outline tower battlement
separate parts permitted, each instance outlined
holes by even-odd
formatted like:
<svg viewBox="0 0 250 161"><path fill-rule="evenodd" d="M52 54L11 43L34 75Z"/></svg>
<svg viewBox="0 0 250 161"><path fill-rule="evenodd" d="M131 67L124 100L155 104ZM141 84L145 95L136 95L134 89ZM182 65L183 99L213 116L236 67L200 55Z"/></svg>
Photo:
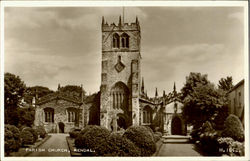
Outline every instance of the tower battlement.
<svg viewBox="0 0 250 161"><path fill-rule="evenodd" d="M130 23L126 23L122 22L121 17L120 15L118 24L115 24L114 22L110 24L106 21L106 23L103 16L102 21L102 32L118 31L124 31L122 30L131 31L137 30L135 31L140 31L140 26L137 16L135 22Z"/></svg>

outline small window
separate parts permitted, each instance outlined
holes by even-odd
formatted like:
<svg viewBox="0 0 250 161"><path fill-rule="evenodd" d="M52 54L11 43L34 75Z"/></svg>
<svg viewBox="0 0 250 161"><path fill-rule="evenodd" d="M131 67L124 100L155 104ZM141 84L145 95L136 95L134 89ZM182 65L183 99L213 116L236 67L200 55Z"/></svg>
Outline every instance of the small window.
<svg viewBox="0 0 250 161"><path fill-rule="evenodd" d="M53 124L54 120L54 109L52 108L46 108L44 109L45 117L45 122L52 122Z"/></svg>
<svg viewBox="0 0 250 161"><path fill-rule="evenodd" d="M129 48L129 38L128 34L124 33L123 33L121 37L122 48Z"/></svg>
<svg viewBox="0 0 250 161"><path fill-rule="evenodd" d="M116 32L113 36L113 48L120 48L119 36Z"/></svg>
<svg viewBox="0 0 250 161"><path fill-rule="evenodd" d="M152 121L152 111L150 107L148 106L144 108L143 113L143 123L150 124Z"/></svg>
<svg viewBox="0 0 250 161"><path fill-rule="evenodd" d="M67 109L68 117L68 122L75 122L77 118L76 114L76 110L73 108L69 108Z"/></svg>

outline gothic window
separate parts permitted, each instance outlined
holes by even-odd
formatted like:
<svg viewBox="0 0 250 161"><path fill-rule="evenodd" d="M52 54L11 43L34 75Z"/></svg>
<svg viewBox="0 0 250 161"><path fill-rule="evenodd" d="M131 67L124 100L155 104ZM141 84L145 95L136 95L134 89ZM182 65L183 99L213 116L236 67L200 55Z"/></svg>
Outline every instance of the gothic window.
<svg viewBox="0 0 250 161"><path fill-rule="evenodd" d="M45 122L54 122L54 109L52 108L46 108L44 109L45 117Z"/></svg>
<svg viewBox="0 0 250 161"><path fill-rule="evenodd" d="M150 107L148 106L146 106L143 110L143 123L146 124L150 124L152 121L152 111Z"/></svg>
<svg viewBox="0 0 250 161"><path fill-rule="evenodd" d="M67 110L68 118L68 122L76 122L77 118L77 114L75 109L73 108L68 108Z"/></svg>
<svg viewBox="0 0 250 161"><path fill-rule="evenodd" d="M129 97L128 91L129 91L127 87L124 83L120 82L117 83L112 87L111 92L111 107L114 109L127 109L128 107L128 95Z"/></svg>
<svg viewBox="0 0 250 161"><path fill-rule="evenodd" d="M113 48L120 48L120 43L119 36L116 32L113 36Z"/></svg>
<svg viewBox="0 0 250 161"><path fill-rule="evenodd" d="M129 48L129 36L125 33L123 33L121 37L122 48Z"/></svg>

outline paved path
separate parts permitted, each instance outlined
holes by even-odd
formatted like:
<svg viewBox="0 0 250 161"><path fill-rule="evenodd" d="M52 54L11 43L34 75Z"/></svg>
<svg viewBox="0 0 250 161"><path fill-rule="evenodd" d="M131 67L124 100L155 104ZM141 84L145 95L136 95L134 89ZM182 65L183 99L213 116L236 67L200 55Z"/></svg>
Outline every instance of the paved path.
<svg viewBox="0 0 250 161"><path fill-rule="evenodd" d="M27 156L59 156L57 157L64 156L70 156L70 153L66 139L66 136L68 136L68 134L48 134L52 136L44 143L34 150L36 150L36 151L31 153L31 154Z"/></svg>
<svg viewBox="0 0 250 161"><path fill-rule="evenodd" d="M163 144L160 149L157 155L156 153L156 156L174 156L172 157L177 156L177 157L180 156L201 156L201 154L195 150L195 148L194 144L180 143L163 143Z"/></svg>

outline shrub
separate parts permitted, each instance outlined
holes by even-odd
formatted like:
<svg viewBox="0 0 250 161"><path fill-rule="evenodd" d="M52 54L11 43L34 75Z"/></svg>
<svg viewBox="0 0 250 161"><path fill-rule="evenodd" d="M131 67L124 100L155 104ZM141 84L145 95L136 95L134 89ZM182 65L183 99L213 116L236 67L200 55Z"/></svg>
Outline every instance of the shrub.
<svg viewBox="0 0 250 161"><path fill-rule="evenodd" d="M36 142L38 138L38 134L36 130L29 127L25 127L25 129L24 127L22 131L29 131L33 136L33 143L35 143Z"/></svg>
<svg viewBox="0 0 250 161"><path fill-rule="evenodd" d="M104 155L107 156L140 156L140 149L136 146L135 146L133 142L132 142L128 139L124 137L123 137L118 133L113 133L109 136L108 143L109 151Z"/></svg>
<svg viewBox="0 0 250 161"><path fill-rule="evenodd" d="M99 126L95 125L91 125L82 130L78 136L75 141L75 144L76 148L83 149L81 148L87 149L91 149L91 151L96 151L91 154L86 154L85 152L85 155L91 155L102 156L108 153L109 152L108 143L108 138L110 134L110 131L104 127Z"/></svg>
<svg viewBox="0 0 250 161"><path fill-rule="evenodd" d="M244 141L244 131L243 126L241 122L238 117L232 114L230 114L225 121L225 128L222 133L222 136L226 137L230 137L237 141L241 141L240 142Z"/></svg>
<svg viewBox="0 0 250 161"><path fill-rule="evenodd" d="M232 138L228 137L222 137L218 138L219 147L220 149L219 151L221 155L226 154L230 156L244 156L245 154L244 143L238 142L239 141L234 141Z"/></svg>
<svg viewBox="0 0 250 161"><path fill-rule="evenodd" d="M202 149L208 155L214 155L212 156L218 155L219 148L218 144L217 139L219 136L219 135L218 131L214 130L210 122L208 121L206 121L199 130L198 133L198 139Z"/></svg>
<svg viewBox="0 0 250 161"><path fill-rule="evenodd" d="M13 149L13 151L18 151L18 150L20 147L22 143L21 144L20 132L19 130L16 126L12 125L5 125L5 129L9 130L12 134L14 141L14 143L12 147Z"/></svg>
<svg viewBox="0 0 250 161"><path fill-rule="evenodd" d="M22 144L25 145L29 145L34 143L34 139L33 135L30 131L26 130L24 130L22 131L20 136L22 140Z"/></svg>
<svg viewBox="0 0 250 161"><path fill-rule="evenodd" d="M150 132L149 128L148 128L144 126L130 126L125 132L123 136L127 138L133 142L136 146L140 148L142 157L143 156L151 156L156 150L156 146L153 134L152 133L152 129Z"/></svg>
<svg viewBox="0 0 250 161"><path fill-rule="evenodd" d="M73 138L77 138L78 134L79 135L81 131L80 129L73 129L73 130L69 132L70 137Z"/></svg>
<svg viewBox="0 0 250 161"><path fill-rule="evenodd" d="M37 126L36 129L37 133L41 138L45 138L47 134L45 129L44 126Z"/></svg>
<svg viewBox="0 0 250 161"><path fill-rule="evenodd" d="M16 147L16 143L14 137L13 138L13 133L9 130L6 128L5 127L4 138L4 144L5 152L8 156L10 154L8 153L15 151Z"/></svg>
<svg viewBox="0 0 250 161"><path fill-rule="evenodd" d="M161 139L162 135L162 133L160 132L155 132L154 135L155 142L159 141Z"/></svg>

